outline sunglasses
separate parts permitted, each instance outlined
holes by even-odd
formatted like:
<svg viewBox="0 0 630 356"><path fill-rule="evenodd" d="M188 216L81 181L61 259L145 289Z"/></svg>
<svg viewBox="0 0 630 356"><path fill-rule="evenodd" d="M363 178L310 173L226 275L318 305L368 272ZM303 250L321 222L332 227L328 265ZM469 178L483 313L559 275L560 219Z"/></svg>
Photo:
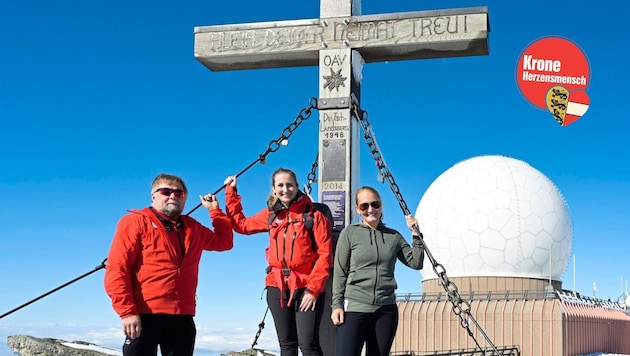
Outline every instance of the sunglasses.
<svg viewBox="0 0 630 356"><path fill-rule="evenodd" d="M361 211L367 211L370 206L374 209L379 209L381 206L381 201L373 201L369 203L367 203L367 202L359 204L358 207Z"/></svg>
<svg viewBox="0 0 630 356"><path fill-rule="evenodd" d="M181 198L185 196L186 194L183 190L179 189L161 188L159 188L154 191L154 192L158 192L162 195L167 196L171 196L169 195L174 194L176 197Z"/></svg>

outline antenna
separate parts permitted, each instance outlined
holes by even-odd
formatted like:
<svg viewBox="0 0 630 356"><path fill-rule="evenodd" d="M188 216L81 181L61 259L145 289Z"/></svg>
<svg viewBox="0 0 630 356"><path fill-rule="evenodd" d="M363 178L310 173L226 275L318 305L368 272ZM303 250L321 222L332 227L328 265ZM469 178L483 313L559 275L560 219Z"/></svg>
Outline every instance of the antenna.
<svg viewBox="0 0 630 356"><path fill-rule="evenodd" d="M574 253L573 258L573 290L574 296L576 293L576 258Z"/></svg>
<svg viewBox="0 0 630 356"><path fill-rule="evenodd" d="M546 286L545 290L547 294L546 299L547 297L552 298L554 294L554 289L552 283L552 277L551 272L552 274L552 256L551 249L552 251L552 246L550 243L549 252L549 275L548 286Z"/></svg>
<svg viewBox="0 0 630 356"><path fill-rule="evenodd" d="M551 281L552 269L552 244L550 244L549 251L549 285L553 284L552 283Z"/></svg>

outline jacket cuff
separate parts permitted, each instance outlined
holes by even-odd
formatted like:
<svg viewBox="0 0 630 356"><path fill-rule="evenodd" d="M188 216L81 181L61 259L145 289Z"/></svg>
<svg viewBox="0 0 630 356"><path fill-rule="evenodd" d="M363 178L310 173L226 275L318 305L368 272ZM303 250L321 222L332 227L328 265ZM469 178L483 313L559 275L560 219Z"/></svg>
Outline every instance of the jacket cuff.
<svg viewBox="0 0 630 356"><path fill-rule="evenodd" d="M316 293L312 290L310 288L306 288L305 290L305 294L307 292L313 296L313 297L318 298L319 293Z"/></svg>

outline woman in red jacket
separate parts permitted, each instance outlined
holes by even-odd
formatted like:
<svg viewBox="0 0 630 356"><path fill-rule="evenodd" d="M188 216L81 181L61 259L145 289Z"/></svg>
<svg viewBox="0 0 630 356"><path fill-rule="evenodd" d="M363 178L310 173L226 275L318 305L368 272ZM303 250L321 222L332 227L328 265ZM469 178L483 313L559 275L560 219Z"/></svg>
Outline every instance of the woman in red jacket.
<svg viewBox="0 0 630 356"><path fill-rule="evenodd" d="M268 207L261 210L251 217L245 217L242 211L241 197L237 192L235 175L225 179L226 211L231 220L234 231L240 234L248 235L269 231L270 244L267 250L268 273L265 279L267 294L267 302L273 316L282 356L297 356L299 347L303 356L320 356L320 349L318 339L319 323L323 310L325 282L332 264L332 226L328 219L320 211L313 211L313 201L299 190L295 173L285 168L280 168L272 174L272 190L267 203ZM304 212L313 212L313 241L304 223ZM269 218L275 216L274 220L270 223Z"/></svg>

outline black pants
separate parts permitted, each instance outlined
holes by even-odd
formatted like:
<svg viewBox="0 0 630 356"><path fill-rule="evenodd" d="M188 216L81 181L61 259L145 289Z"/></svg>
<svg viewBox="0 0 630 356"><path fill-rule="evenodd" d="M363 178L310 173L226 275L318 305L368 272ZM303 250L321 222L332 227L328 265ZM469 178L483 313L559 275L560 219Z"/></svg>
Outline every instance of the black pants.
<svg viewBox="0 0 630 356"><path fill-rule="evenodd" d="M325 284L326 295L324 299L323 315L321 321L319 329L319 339L321 351L323 356L335 356L337 326L333 324L331 319L332 303L332 290L333 270L331 267L330 272Z"/></svg>
<svg viewBox="0 0 630 356"><path fill-rule="evenodd" d="M297 290L292 302L292 306L287 306L289 296L287 292L282 295L279 288L271 287L267 287L267 301L273 317L281 352L281 356L298 356L298 345L303 356L320 356L321 352L318 339L319 321L321 320L323 309L323 303L325 294L320 294L316 303L316 311L311 311L303 312L299 310L300 302L305 289ZM284 299L284 307L281 307L280 298Z"/></svg>
<svg viewBox="0 0 630 356"><path fill-rule="evenodd" d="M383 306L373 313L346 312L344 324L339 326L337 332L336 355L342 356L360 356L364 342L366 345L366 356L388 356L394 339L398 322L398 308L395 304Z"/></svg>
<svg viewBox="0 0 630 356"><path fill-rule="evenodd" d="M126 340L123 346L123 356L157 356L158 346L159 344L162 356L192 356L193 354L196 335L196 327L194 323L193 316L185 315L147 314L141 314L141 323L142 329L140 337L133 340Z"/></svg>

